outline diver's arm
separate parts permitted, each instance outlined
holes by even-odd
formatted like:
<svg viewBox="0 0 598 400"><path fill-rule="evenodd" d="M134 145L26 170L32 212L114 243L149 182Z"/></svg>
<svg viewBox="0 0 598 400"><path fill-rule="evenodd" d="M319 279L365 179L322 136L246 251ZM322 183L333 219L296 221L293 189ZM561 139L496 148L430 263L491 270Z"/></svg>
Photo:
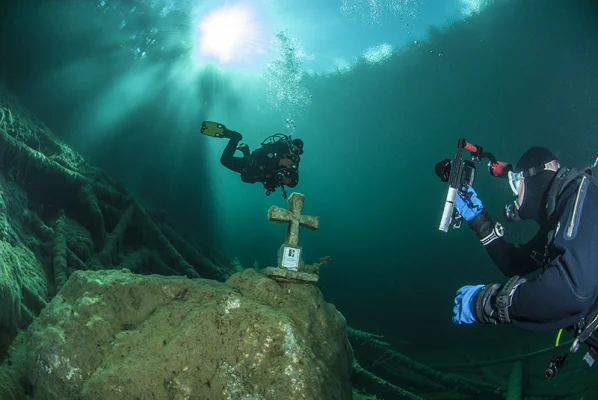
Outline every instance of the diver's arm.
<svg viewBox="0 0 598 400"><path fill-rule="evenodd" d="M595 264L598 257L598 246L595 245L598 239L598 230L594 222L598 219L598 207L596 206L598 198L598 189L592 185L587 191L585 201L580 201L581 206L575 207L574 195L570 198L560 221L560 228L556 233L552 246L557 256L533 279L521 284L513 294L508 312L513 323L524 329L539 331L547 331L575 325L594 302L598 285L598 269Z"/></svg>
<svg viewBox="0 0 598 400"><path fill-rule="evenodd" d="M517 246L506 241L502 235L502 227L499 223L494 221L491 215L484 209L480 214L467 223L474 230L478 238L482 243L496 266L508 277L516 275L526 275L540 268L542 266L530 256L533 250L542 249L547 237L541 233L537 234L532 240L521 246Z"/></svg>

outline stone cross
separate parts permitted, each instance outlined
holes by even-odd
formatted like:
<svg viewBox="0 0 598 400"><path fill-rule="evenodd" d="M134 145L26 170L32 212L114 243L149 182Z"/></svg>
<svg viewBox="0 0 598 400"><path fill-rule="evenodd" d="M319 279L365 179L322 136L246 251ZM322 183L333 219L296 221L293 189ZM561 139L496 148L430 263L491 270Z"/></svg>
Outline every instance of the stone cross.
<svg viewBox="0 0 598 400"><path fill-rule="evenodd" d="M308 216L300 214L303 210L305 195L298 193L292 193L288 200L289 208L288 210L275 206L270 207L268 214L268 219L273 222L284 223L288 224L285 243L291 246L299 246L299 227L305 227L314 230L319 229L319 216Z"/></svg>
<svg viewBox="0 0 598 400"><path fill-rule="evenodd" d="M296 271L303 268L303 263L301 255L302 250L299 244L299 231L300 227L316 230L319 228L319 216L308 216L302 214L305 195L298 193L293 193L288 200L289 205L288 210L275 206L270 207L268 214L269 221L281 223L285 223L288 225L285 240L279 251L278 264L278 268Z"/></svg>

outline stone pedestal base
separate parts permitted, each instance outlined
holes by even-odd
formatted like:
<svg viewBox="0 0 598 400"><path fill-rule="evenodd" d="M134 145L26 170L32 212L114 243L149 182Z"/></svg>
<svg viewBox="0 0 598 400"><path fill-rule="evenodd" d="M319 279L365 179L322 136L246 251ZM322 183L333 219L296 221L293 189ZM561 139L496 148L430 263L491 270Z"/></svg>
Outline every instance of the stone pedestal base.
<svg viewBox="0 0 598 400"><path fill-rule="evenodd" d="M316 283L318 280L318 275L313 273L294 271L282 268L268 267L259 271L263 274L273 279L284 282L309 283Z"/></svg>

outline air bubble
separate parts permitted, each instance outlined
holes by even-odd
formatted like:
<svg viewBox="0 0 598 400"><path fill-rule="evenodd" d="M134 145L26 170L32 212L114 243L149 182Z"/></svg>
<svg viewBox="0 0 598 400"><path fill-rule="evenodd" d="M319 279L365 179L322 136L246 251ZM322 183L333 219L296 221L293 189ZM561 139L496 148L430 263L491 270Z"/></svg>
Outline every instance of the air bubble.
<svg viewBox="0 0 598 400"><path fill-rule="evenodd" d="M275 59L266 66L263 71L263 77L267 86L267 90L266 101L271 108L281 112L285 115L301 115L308 109L311 104L311 96L308 91L302 84L302 80L304 73L302 59L306 57L305 53L301 46L296 39L292 38L287 30L277 32L274 41L277 55Z"/></svg>

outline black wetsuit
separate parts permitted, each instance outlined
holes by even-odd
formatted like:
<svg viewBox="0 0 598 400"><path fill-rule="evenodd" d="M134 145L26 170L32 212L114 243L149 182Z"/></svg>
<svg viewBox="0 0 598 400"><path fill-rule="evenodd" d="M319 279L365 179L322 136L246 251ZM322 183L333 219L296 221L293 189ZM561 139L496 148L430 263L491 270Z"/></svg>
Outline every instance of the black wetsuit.
<svg viewBox="0 0 598 400"><path fill-rule="evenodd" d="M525 275L542 269L537 275L519 286L514 294L509 312L512 323L528 330L539 331L547 331L574 326L591 311L597 307L598 275L598 186L587 179L582 190L578 196L581 181L580 177L568 183L562 190L556 200L556 207L549 223L542 227L537 235L524 245L517 247L502 238L493 241L484 247L494 262L506 276ZM598 329L587 343L596 343Z"/></svg>
<svg viewBox="0 0 598 400"><path fill-rule="evenodd" d="M278 171L282 168L279 163L281 159L293 159L298 169L299 160L299 156L291 156L291 152L287 143L281 140L255 150L250 154L248 148L244 148L243 153L243 157L234 157L238 145L242 138L240 133L229 131L230 139L221 156L221 163L226 167L236 172L240 173L242 181L248 183L254 183L259 182L263 183L266 189L273 189L280 185L276 176ZM295 179L298 180L298 173Z"/></svg>

